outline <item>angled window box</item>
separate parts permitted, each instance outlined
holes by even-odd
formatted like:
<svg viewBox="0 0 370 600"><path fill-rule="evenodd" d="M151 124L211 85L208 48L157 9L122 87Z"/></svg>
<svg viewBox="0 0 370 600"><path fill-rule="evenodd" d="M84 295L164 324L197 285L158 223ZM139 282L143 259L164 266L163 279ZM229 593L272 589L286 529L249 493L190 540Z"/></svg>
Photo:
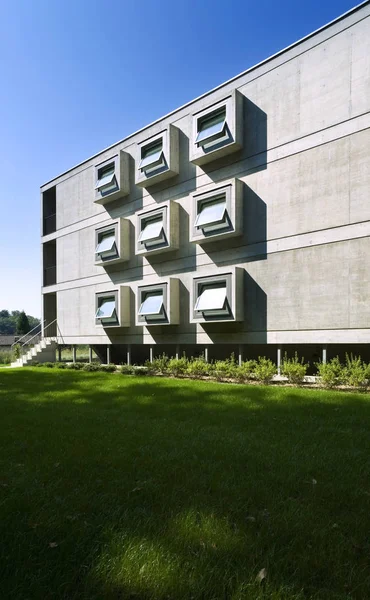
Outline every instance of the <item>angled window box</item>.
<svg viewBox="0 0 370 600"><path fill-rule="evenodd" d="M120 151L120 152L103 162L96 165L94 169L94 183L95 203L103 205L107 203L129 194L129 156L126 152Z"/></svg>
<svg viewBox="0 0 370 600"><path fill-rule="evenodd" d="M193 284L191 298L191 322L197 323L240 321L243 319L243 278L244 272L242 268L235 267L221 274L218 273L204 277L197 277L193 279Z"/></svg>
<svg viewBox="0 0 370 600"><path fill-rule="evenodd" d="M136 185L143 187L148 187L168 178L176 176L179 172L179 142L178 129L170 124L167 128L160 133L138 144L136 172Z"/></svg>
<svg viewBox="0 0 370 600"><path fill-rule="evenodd" d="M130 288L127 286L120 286L119 288L111 291L102 292L95 294L95 324L104 328L121 327L128 327L130 324Z"/></svg>
<svg viewBox="0 0 370 600"><path fill-rule="evenodd" d="M137 293L136 324L148 326L163 325L175 325L179 323L179 280L175 278L169 278L156 284L145 286L138 286Z"/></svg>
<svg viewBox="0 0 370 600"><path fill-rule="evenodd" d="M196 164L201 165L213 161L238 150L242 147L243 127L243 97L237 90L233 90L227 97L211 106L192 115L192 140L190 146L190 161Z"/></svg>
<svg viewBox="0 0 370 600"><path fill-rule="evenodd" d="M223 238L233 237L241 234L242 230L243 208L242 204L243 200L243 183L239 180L233 179L217 185L206 186L201 193L197 192L192 195L190 238L190 242L203 243Z"/></svg>
<svg viewBox="0 0 370 600"><path fill-rule="evenodd" d="M136 254L140 255L155 254L178 249L179 245L179 205L175 202L169 202L153 210L144 210L137 214L136 241Z"/></svg>
<svg viewBox="0 0 370 600"><path fill-rule="evenodd" d="M95 265L100 266L105 266L129 260L130 246L130 240L129 236L130 230L130 222L126 219L121 218L111 224L95 230Z"/></svg>

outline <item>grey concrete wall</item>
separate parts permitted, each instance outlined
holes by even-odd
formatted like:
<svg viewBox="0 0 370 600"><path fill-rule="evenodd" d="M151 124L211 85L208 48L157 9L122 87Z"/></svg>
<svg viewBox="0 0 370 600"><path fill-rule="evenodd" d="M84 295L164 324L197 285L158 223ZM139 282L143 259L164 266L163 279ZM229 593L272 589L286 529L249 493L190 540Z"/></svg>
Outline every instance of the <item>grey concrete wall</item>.
<svg viewBox="0 0 370 600"><path fill-rule="evenodd" d="M57 185L57 232L41 240L57 239L57 285L44 288L44 292L58 292L58 323L66 343L127 343L186 344L231 343L272 344L367 343L370 339L370 278L367 267L370 241L370 158L370 8L369 4L310 38L196 101L59 177L42 188ZM143 208L153 208L168 200L179 204L180 242L178 251L147 257L135 256L135 236L131 235L131 259L123 265L101 267L94 265L94 231L119 216L128 218L135 228L137 212ZM94 323L95 293L113 289L120 284L129 285L134 295L138 285L149 284L169 275L181 280L180 326L147 328L134 327L135 316L132 311L130 329L105 330ZM244 97L244 133L243 150L201 168L189 162L189 147L192 123L191 114L221 99L235 87ZM242 237L203 245L189 243L190 194L212 183L218 183L232 177L238 177L244 184L244 227ZM189 296L193 275L207 275L235 264L245 269L244 302L244 321L240 323L200 325L189 324ZM147 190L134 186L136 144L162 130L170 122L179 129L180 155L180 175ZM130 195L103 206L94 204L94 165L108 159L118 148L130 153Z"/></svg>

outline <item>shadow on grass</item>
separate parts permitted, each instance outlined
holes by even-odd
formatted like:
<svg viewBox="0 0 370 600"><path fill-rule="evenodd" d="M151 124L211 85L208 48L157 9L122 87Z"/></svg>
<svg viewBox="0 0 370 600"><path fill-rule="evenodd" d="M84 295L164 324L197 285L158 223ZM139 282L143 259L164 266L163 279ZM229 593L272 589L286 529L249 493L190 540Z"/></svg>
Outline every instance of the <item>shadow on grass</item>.
<svg viewBox="0 0 370 600"><path fill-rule="evenodd" d="M2 424L0 464L0 496L1 516L0 576L4 598L162 598L287 598L365 598L370 596L369 566L370 484L368 479L370 463L370 405L367 396L287 388L244 386L164 379L126 377L115 375L27 369L0 372L0 411ZM255 583L256 574L265 567L269 576L264 587Z"/></svg>

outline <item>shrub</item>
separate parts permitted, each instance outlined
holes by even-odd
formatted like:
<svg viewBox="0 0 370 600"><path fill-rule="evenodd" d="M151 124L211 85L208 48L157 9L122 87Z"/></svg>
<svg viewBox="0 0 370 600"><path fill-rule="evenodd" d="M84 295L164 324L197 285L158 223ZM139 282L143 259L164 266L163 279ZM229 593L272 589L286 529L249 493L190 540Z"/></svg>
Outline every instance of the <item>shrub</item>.
<svg viewBox="0 0 370 600"><path fill-rule="evenodd" d="M370 375L370 366L362 361L361 357L353 357L352 353L350 356L347 353L346 356L346 364L343 370L343 379L345 383L353 387L359 388L361 387L366 389L368 387Z"/></svg>
<svg viewBox="0 0 370 600"><path fill-rule="evenodd" d="M189 362L185 355L183 357L179 358L171 358L168 363L167 367L167 371L175 376L177 376L184 375L187 371Z"/></svg>
<svg viewBox="0 0 370 600"><path fill-rule="evenodd" d="M79 363L75 362L77 363L67 363L66 368L72 370L80 370L84 368L85 364L83 363Z"/></svg>
<svg viewBox="0 0 370 600"><path fill-rule="evenodd" d="M103 365L99 365L100 369L99 370L103 372L105 372L112 373L116 371L116 365L111 363Z"/></svg>
<svg viewBox="0 0 370 600"><path fill-rule="evenodd" d="M309 365L304 363L304 358L299 359L297 352L296 351L293 358L289 359L286 353L285 354L282 363L281 370L281 374L286 377L287 377L289 382L293 384L298 385L302 384L307 371Z"/></svg>
<svg viewBox="0 0 370 600"><path fill-rule="evenodd" d="M343 382L344 378L344 370L338 356L332 359L326 363L320 362L316 364L318 372L319 381L324 387L331 388L339 385Z"/></svg>
<svg viewBox="0 0 370 600"><path fill-rule="evenodd" d="M13 346L13 355L15 360L21 357L22 355L22 349L20 344L18 343Z"/></svg>
<svg viewBox="0 0 370 600"><path fill-rule="evenodd" d="M165 374L168 370L169 357L164 353L162 355L156 358L155 357L151 363L149 360L144 363L148 373L153 374Z"/></svg>
<svg viewBox="0 0 370 600"><path fill-rule="evenodd" d="M12 352L10 351L1 351L0 354L0 364L10 364L12 361Z"/></svg>
<svg viewBox="0 0 370 600"><path fill-rule="evenodd" d="M237 365L235 369L235 378L242 382L248 380L253 379L255 375L256 364L257 364L255 360L248 360L241 363L241 365Z"/></svg>
<svg viewBox="0 0 370 600"><path fill-rule="evenodd" d="M147 368L144 366L134 366L134 375L137 376L146 376L148 373Z"/></svg>
<svg viewBox="0 0 370 600"><path fill-rule="evenodd" d="M214 376L219 381L224 379L231 378L235 377L237 369L237 367L233 353L230 358L225 360L218 360L214 362L214 363L210 365L210 374Z"/></svg>
<svg viewBox="0 0 370 600"><path fill-rule="evenodd" d="M83 365L82 366L82 370L86 372L97 372L101 370L103 365L98 364L100 363L95 363L91 362L93 363L87 363ZM82 363L71 363L76 365Z"/></svg>
<svg viewBox="0 0 370 600"><path fill-rule="evenodd" d="M256 380L264 384L270 383L273 377L277 371L276 365L269 359L265 357L258 357L258 360L256 362L254 373Z"/></svg>
<svg viewBox="0 0 370 600"><path fill-rule="evenodd" d="M54 368L56 365L56 363L50 362L45 362L44 364L43 362L41 366L40 364L40 366L48 368Z"/></svg>
<svg viewBox="0 0 370 600"><path fill-rule="evenodd" d="M135 370L133 366L128 364L122 364L120 367L120 373L126 375L133 375Z"/></svg>
<svg viewBox="0 0 370 600"><path fill-rule="evenodd" d="M61 369L66 369L67 366L66 363L61 362L57 362L56 364L55 362L55 367Z"/></svg>
<svg viewBox="0 0 370 600"><path fill-rule="evenodd" d="M196 378L200 378L200 377L208 375L211 369L209 364L205 361L204 357L201 356L197 358L191 357L188 363L187 372L190 375Z"/></svg>

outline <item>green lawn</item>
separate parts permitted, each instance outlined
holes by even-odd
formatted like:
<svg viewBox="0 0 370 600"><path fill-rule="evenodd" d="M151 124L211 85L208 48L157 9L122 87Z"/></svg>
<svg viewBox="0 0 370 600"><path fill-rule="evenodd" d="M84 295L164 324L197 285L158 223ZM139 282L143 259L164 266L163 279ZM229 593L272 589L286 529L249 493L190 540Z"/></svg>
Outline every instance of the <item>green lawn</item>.
<svg viewBox="0 0 370 600"><path fill-rule="evenodd" d="M367 395L282 388L234 385L37 368L0 371L0 587L3 600L199 599L216 600L369 599L370 591L370 401ZM255 576L264 568L268 578L257 584Z"/></svg>

